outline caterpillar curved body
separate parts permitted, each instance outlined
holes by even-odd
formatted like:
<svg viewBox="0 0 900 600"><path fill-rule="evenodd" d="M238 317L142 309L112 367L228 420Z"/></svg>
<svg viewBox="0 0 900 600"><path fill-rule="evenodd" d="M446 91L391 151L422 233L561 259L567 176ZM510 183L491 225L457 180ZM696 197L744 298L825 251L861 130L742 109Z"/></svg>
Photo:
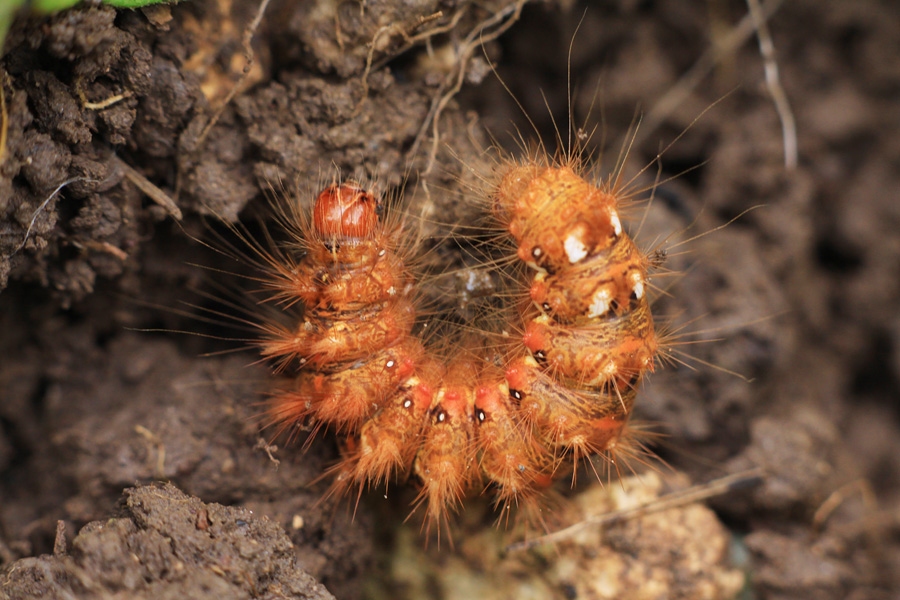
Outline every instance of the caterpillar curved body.
<svg viewBox="0 0 900 600"><path fill-rule="evenodd" d="M561 464L599 453L612 453L628 433L627 426L640 378L653 366L658 344L645 290L650 262L622 228L615 195L584 180L570 164L509 163L498 175L489 199L495 217L516 243L518 257L532 269L521 337L512 342L505 364L483 354L442 364L412 332L415 317L411 297L414 285L397 250L396 231L381 224L382 206L378 199L355 183L332 184L317 196L305 256L271 276L272 298L283 303L301 302L306 312L296 327L263 325L267 335L259 344L262 355L283 371L294 365L299 367L292 389L278 391L270 402L268 415L284 428L300 422L331 428L347 437L341 461L327 472L335 477L328 494L385 483L398 476L413 474L421 488L415 504L426 504L426 521L439 524L470 490L486 481L494 491L501 518L512 506L539 509L542 492L565 471Z"/></svg>
<svg viewBox="0 0 900 600"><path fill-rule="evenodd" d="M302 321L294 327L271 324L262 325L267 334L260 342L261 354L284 370L295 363L302 367L291 389L278 391L269 405L272 420L286 426L306 420L354 435L384 405L403 393L401 387L409 385L425 355L421 343L411 335L415 313L409 298L410 282L405 268L392 248L394 232L379 225L378 218L383 208L376 197L358 186L349 183L327 187L317 198L306 256L291 269L280 270L267 287L275 291L273 298L291 303L301 301L305 310Z"/></svg>

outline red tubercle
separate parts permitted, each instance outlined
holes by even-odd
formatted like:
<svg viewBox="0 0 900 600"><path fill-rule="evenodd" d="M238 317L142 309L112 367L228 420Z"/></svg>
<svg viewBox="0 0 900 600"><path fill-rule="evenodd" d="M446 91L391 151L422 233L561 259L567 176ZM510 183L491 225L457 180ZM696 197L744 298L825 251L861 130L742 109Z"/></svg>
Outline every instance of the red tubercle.
<svg viewBox="0 0 900 600"><path fill-rule="evenodd" d="M543 308L543 306L547 299L548 291L548 286L542 277L535 277L532 282L529 288L529 296L534 303Z"/></svg>
<svg viewBox="0 0 900 600"><path fill-rule="evenodd" d="M416 369L417 361L415 357L407 357L402 359L399 363L398 368L398 373L400 376L407 377L413 374Z"/></svg>
<svg viewBox="0 0 900 600"><path fill-rule="evenodd" d="M541 323L536 320L530 320L526 326L523 336L523 345L532 352L536 352L541 350L546 347L547 340L545 334L546 327Z"/></svg>
<svg viewBox="0 0 900 600"><path fill-rule="evenodd" d="M472 388L464 384L451 387L443 387L440 396L440 405L447 413L452 418L456 419L463 418L467 418L473 414L474 400L474 394Z"/></svg>
<svg viewBox="0 0 900 600"><path fill-rule="evenodd" d="M483 382L476 386L475 391L475 404L476 410L480 410L489 415L499 415L508 412L509 391L505 381L494 378L489 381Z"/></svg>
<svg viewBox="0 0 900 600"><path fill-rule="evenodd" d="M479 370L479 365L476 361L468 359L456 359L451 361L444 372L441 385L442 395L446 401L455 402L462 402L474 397L475 377Z"/></svg>
<svg viewBox="0 0 900 600"><path fill-rule="evenodd" d="M423 413L429 408L433 400L436 390L431 384L421 381L412 389L412 399L415 411Z"/></svg>
<svg viewBox="0 0 900 600"><path fill-rule="evenodd" d="M505 377L510 390L520 390L527 389L537 376L537 368L533 360L528 357L523 356L512 361L507 368L505 373Z"/></svg>
<svg viewBox="0 0 900 600"><path fill-rule="evenodd" d="M324 189L316 199L313 215L313 225L316 233L325 238L345 238L358 239L370 237L375 231L382 205L375 195L354 183L347 182L340 184L334 184Z"/></svg>
<svg viewBox="0 0 900 600"><path fill-rule="evenodd" d="M407 385L410 389L410 396L414 404L415 410L423 413L431 407L440 385L443 369L442 365L431 355L423 351L422 355L415 366L414 371L407 379Z"/></svg>
<svg viewBox="0 0 900 600"><path fill-rule="evenodd" d="M523 240L519 244L517 251L517 257L523 262L527 264L535 262L535 246L528 244ZM521 239L521 235L516 238Z"/></svg>
<svg viewBox="0 0 900 600"><path fill-rule="evenodd" d="M419 367L426 359L425 350L420 341L415 337L406 335L402 335L399 341L395 345L390 348L390 358L384 365L384 370L391 373L393 377L403 380L407 380L418 374Z"/></svg>

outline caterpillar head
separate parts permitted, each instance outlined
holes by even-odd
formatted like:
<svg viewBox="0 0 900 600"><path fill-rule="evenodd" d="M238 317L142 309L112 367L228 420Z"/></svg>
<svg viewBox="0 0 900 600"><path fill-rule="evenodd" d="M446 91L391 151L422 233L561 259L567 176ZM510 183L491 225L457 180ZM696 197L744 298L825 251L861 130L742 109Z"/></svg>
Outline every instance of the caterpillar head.
<svg viewBox="0 0 900 600"><path fill-rule="evenodd" d="M339 184L334 184L324 189L317 197L313 214L313 224L315 232L324 240L353 241L370 237L375 231L382 208L380 200L373 194L354 182L346 182Z"/></svg>

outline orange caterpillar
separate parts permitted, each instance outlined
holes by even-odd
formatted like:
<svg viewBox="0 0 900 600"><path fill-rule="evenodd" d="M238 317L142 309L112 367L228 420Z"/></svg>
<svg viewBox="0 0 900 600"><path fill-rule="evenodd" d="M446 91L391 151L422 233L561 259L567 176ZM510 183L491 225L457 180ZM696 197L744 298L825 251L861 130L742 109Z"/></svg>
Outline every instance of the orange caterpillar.
<svg viewBox="0 0 900 600"><path fill-rule="evenodd" d="M640 378L653 364L658 345L645 292L649 262L623 230L615 196L585 181L569 165L509 164L499 174L491 198L494 213L518 245L517 256L536 271L529 286L531 305L524 312L523 338L514 340L503 368L476 352L443 366L411 332L415 317L410 297L413 284L395 242L402 231L381 224L381 201L355 183L332 184L317 196L303 259L274 269L266 285L274 300L287 304L301 302L305 311L301 322L291 327L264 323L265 337L259 344L262 355L283 371L294 365L300 367L291 388L277 392L270 402L268 416L283 429L299 423L331 428L345 436L343 459L326 473L335 477L328 494L343 494L355 485L359 490L411 473L421 485L416 505L426 505L426 523L439 525L471 489L485 484L494 489L501 518L514 506L524 507L532 516L539 514L541 496L567 461L613 451L623 438Z"/></svg>
<svg viewBox="0 0 900 600"><path fill-rule="evenodd" d="M641 376L653 366L658 344L645 291L649 262L622 228L615 196L587 182L568 165L547 166L531 162L509 166L500 178L494 194L494 210L516 242L518 257L535 270L529 292L536 307L527 313L523 343L528 352L514 359L505 373L511 396L518 402L519 412L544 433L555 451L570 452L577 458L613 450L623 435Z"/></svg>
<svg viewBox="0 0 900 600"><path fill-rule="evenodd" d="M418 364L425 358L422 344L410 335L415 316L410 298L411 282L406 267L399 258L393 238L398 234L380 225L381 201L354 183L328 186L317 198L305 257L293 266L275 272L267 286L274 291L273 298L290 302L301 301L305 310L302 321L293 327L264 323L265 336L259 344L262 356L275 361L280 371L295 363L301 367L292 389L277 392L271 401L269 412L272 420L286 426L302 422L313 422L316 428L326 425L343 432L356 433L364 423L403 392L400 387L414 387ZM388 474L393 469L382 466Z"/></svg>

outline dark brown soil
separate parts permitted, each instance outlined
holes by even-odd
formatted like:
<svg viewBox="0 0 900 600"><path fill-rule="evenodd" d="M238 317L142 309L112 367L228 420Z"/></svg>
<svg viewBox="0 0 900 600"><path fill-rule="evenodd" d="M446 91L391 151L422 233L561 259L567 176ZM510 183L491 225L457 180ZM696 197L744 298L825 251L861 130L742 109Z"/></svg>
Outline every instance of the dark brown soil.
<svg viewBox="0 0 900 600"><path fill-rule="evenodd" d="M281 528L267 518L255 516L249 509L203 503L186 495L170 484L125 489L119 517L86 525L74 539L69 553L62 534L52 557L27 558L18 561L4 582L4 592L13 598L111 597L117 594L131 598L180 598L207 599L236 598L299 598L311 600L326 600L334 598L308 574L297 568L292 544Z"/></svg>
<svg viewBox="0 0 900 600"><path fill-rule="evenodd" d="M248 332L198 320L196 304L218 311L235 292L210 286L219 277L193 263L234 272L248 269L195 241L229 233L217 221L263 215L268 191L299 188L306 195L336 172L371 181L386 191L405 186L409 212L430 215L433 235L447 235L445 224L471 222L478 208L466 199L467 166L477 166L490 137L517 153L514 131L554 146L554 118L565 135L569 88L576 122L602 123L588 145L604 149L603 168L612 170L634 114L645 115L623 172L637 190L659 184L651 208L632 211L640 242L669 249L668 267L684 275L656 282L665 289L654 309L703 344L676 347L675 364L653 376L638 399L639 418L665 427L658 454L697 483L757 465L766 469L762 486L711 503L746 554L751 598L893 598L900 587L900 410L900 136L900 7L890 0L863 3L796 1L783 4L770 21L781 79L797 122L800 165L785 169L780 120L766 86L757 38L717 54L747 10L745 2L620 2L530 4L500 40L479 43L478 26L508 2L272 1L254 39L255 59L235 97L219 112L245 65L242 35L258 3L191 0L175 6L122 12L89 4L46 19L21 19L9 34L0 64L8 134L0 163L0 374L0 558L6 570L0 592L19 599L62 580L76 597L105 597L121 590L175 597L234 597L325 594L292 564L286 540L262 515L288 531L298 565L340 598L361 597L406 511L381 509L377 492L361 504L354 520L332 502L317 503L323 487L312 483L335 454L334 441L268 448L254 420L266 371L250 353L227 355ZM466 37L474 43L461 92L441 111L436 145L427 126L438 98L454 84ZM713 67L659 119L656 107L710 54ZM244 508L205 507L212 527L197 533L201 503L170 488L138 487L116 508L124 489L162 479L205 501ZM466 261L456 242L443 243L430 257L444 267ZM179 508L150 524L145 511L166 511L162 504L135 508L155 493ZM34 559L53 550L58 520L66 524L70 552ZM710 231L756 206L727 227L679 247L677 241ZM250 542L271 548L270 557L243 553ZM129 563L110 567L131 551L146 572ZM207 554L240 560L230 571ZM177 561L198 577L172 574ZM446 24L426 42L415 35ZM216 563L228 576L206 579ZM664 148L661 169L650 162ZM566 84L571 41L571 87Z"/></svg>

